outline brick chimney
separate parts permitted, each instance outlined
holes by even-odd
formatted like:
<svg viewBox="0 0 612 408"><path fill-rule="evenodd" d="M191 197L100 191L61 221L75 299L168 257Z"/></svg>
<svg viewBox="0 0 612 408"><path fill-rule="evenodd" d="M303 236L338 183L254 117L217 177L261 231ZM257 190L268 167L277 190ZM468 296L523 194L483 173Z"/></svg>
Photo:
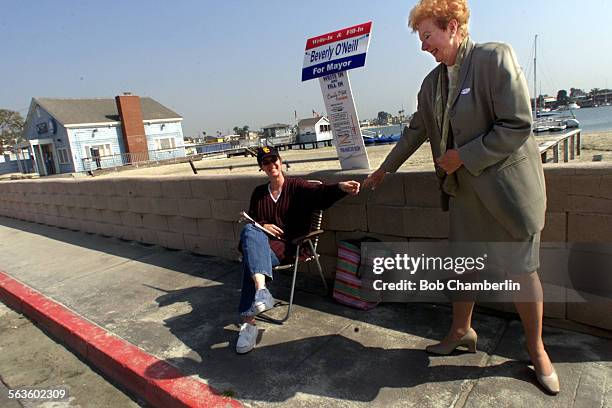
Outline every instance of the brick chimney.
<svg viewBox="0 0 612 408"><path fill-rule="evenodd" d="M133 95L129 93L124 93L123 95L117 96L115 98L121 124L125 148L127 153L137 154L137 160L148 160L148 150L144 126L140 100L139 96Z"/></svg>

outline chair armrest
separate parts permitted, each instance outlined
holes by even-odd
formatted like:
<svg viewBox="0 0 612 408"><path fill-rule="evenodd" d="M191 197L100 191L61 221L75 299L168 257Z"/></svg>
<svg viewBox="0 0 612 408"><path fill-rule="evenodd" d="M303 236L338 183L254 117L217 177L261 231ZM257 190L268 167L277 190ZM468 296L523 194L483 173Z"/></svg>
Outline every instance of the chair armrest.
<svg viewBox="0 0 612 408"><path fill-rule="evenodd" d="M295 245L298 245L302 243L307 240L317 236L323 233L325 231L321 230L315 230L303 236L298 237L292 240L291 243Z"/></svg>

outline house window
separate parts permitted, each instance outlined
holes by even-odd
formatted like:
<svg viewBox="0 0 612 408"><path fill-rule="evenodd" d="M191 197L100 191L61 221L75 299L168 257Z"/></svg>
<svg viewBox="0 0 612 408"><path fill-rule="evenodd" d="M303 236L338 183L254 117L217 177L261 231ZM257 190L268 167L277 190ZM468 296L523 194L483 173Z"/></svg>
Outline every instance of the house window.
<svg viewBox="0 0 612 408"><path fill-rule="evenodd" d="M68 153L68 149L63 148L61 149L57 149L57 152L60 164L70 164L70 157Z"/></svg>
<svg viewBox="0 0 612 408"><path fill-rule="evenodd" d="M173 149L175 148L175 138L158 138L160 139L156 139L155 144L156 142L156 150L160 150Z"/></svg>
<svg viewBox="0 0 612 408"><path fill-rule="evenodd" d="M84 146L86 156L91 159L93 155L94 156L100 157L104 156L108 156L112 155L111 145L109 144L100 144L98 145Z"/></svg>
<svg viewBox="0 0 612 408"><path fill-rule="evenodd" d="M320 125L320 132L329 132L330 130L330 125Z"/></svg>
<svg viewBox="0 0 612 408"><path fill-rule="evenodd" d="M38 135L39 134L44 134L48 132L47 122L43 122L36 125Z"/></svg>

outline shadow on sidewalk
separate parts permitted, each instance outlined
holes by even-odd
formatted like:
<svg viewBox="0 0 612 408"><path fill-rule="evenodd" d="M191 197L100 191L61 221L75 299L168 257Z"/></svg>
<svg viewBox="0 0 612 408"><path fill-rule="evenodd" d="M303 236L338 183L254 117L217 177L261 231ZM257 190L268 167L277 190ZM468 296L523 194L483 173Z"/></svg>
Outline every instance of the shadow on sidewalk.
<svg viewBox="0 0 612 408"><path fill-rule="evenodd" d="M423 384L489 377L507 377L533 383L533 375L524 363L516 361L508 361L496 366L482 367L476 366L442 365L430 366L429 358L422 350L408 349L388 349L376 347L367 347L342 335L318 336L259 348L245 356L228 355L228 351L223 349L212 349L199 351L207 354L206 362L200 363L183 359L168 359L168 363L181 367L191 367L185 374L197 374L218 390L223 392L234 391L236 398L269 402L284 402L300 393L350 401L369 402L375 400L382 388L411 388ZM315 354L304 359L299 350L316 350ZM223 364L211 364L209 360L223 360ZM148 368L151 373L157 372L155 365Z"/></svg>
<svg viewBox="0 0 612 408"><path fill-rule="evenodd" d="M458 350L448 357L431 356L424 352L422 346L409 342L404 334L423 339L423 344L433 343L425 339L442 337L450 321L450 309L426 304L387 304L366 313L348 309L327 299L303 293L299 294L307 311L297 309L295 315L285 325L257 324L263 339L253 351L245 355L237 355L234 351L237 329L230 329L236 312L228 309L236 306L234 301L216 303L212 301L225 295L220 289L194 287L169 292L155 299L161 308L177 303L188 302L192 312L165 320L166 328L196 354L178 358L169 358L164 361L181 368L185 375L197 375L219 391L229 391L238 398L270 402L282 402L301 393L348 400L366 402L374 400L382 388L411 388L424 384L494 377L515 379L533 385L535 393L538 388L524 348L524 339L520 322L487 321L487 316L475 316L474 326L479 333L479 350L510 360L491 365L484 354L468 354ZM612 352L609 340L547 328L548 350L555 364L612 361ZM330 319L313 314L310 308L332 315L339 329L335 334L318 334L329 330ZM151 375L159 371L153 366L148 369Z"/></svg>

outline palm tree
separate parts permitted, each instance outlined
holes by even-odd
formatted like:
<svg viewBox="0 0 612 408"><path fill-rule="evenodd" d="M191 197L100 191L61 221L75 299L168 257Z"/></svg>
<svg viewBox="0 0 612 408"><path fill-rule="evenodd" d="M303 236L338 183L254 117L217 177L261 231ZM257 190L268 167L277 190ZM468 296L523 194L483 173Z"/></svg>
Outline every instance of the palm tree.
<svg viewBox="0 0 612 408"><path fill-rule="evenodd" d="M239 127L237 126L233 128L234 134L238 135L241 137L246 137L246 135L248 135L249 130L249 126L247 125L242 126L244 127Z"/></svg>

